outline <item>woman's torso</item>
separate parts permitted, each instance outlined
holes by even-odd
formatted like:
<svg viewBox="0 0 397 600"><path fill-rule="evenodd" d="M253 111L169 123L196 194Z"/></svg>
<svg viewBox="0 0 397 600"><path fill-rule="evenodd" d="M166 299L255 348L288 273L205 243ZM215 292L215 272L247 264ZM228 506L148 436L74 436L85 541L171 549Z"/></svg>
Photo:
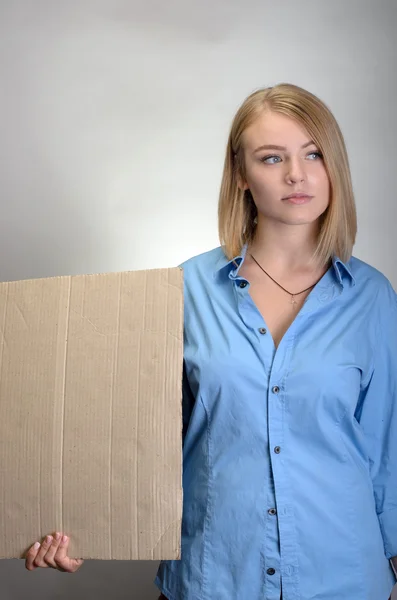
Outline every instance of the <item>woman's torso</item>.
<svg viewBox="0 0 397 600"><path fill-rule="evenodd" d="M364 434L354 416L361 385L369 379L373 357L374 305L377 287L384 284L364 263L354 260L356 286L348 267L334 264L314 288L298 315L278 320L278 304L290 298L283 291L261 305L259 289L245 284L242 269L238 272L215 251L192 261L185 270L185 368L190 394L184 394L184 415L189 424L184 444L184 511L182 529L182 561L163 561L158 578L170 600L199 600L280 597L281 581L290 600L310 598L321 589L325 600L348 596L351 600L369 600L389 593L393 578L384 550L375 507Z"/></svg>

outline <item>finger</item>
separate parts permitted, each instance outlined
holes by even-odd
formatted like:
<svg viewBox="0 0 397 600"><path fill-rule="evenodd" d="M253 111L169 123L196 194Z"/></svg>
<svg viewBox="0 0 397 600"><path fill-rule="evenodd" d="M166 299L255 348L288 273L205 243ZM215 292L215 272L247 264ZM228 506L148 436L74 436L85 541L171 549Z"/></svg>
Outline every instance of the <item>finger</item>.
<svg viewBox="0 0 397 600"><path fill-rule="evenodd" d="M43 568L47 568L48 566L44 559L44 557L46 554L51 545L53 538L52 536L48 535L44 540L41 545L36 557L33 562L34 566Z"/></svg>
<svg viewBox="0 0 397 600"><path fill-rule="evenodd" d="M38 553L40 546L40 544L41 543L37 542L31 546L28 551L26 555L25 565L26 569L32 571L36 569L36 565L34 565L34 561Z"/></svg>
<svg viewBox="0 0 397 600"><path fill-rule="evenodd" d="M56 569L57 568L57 564L55 562L54 558L60 544L61 538L62 540L62 536L58 531L54 536L52 540L52 542L44 557L44 562L49 566Z"/></svg>
<svg viewBox="0 0 397 600"><path fill-rule="evenodd" d="M54 560L58 568L66 572L72 573L78 570L83 563L83 559L73 559L68 557L67 554L69 544L69 540L68 536L63 536L61 542L55 555Z"/></svg>

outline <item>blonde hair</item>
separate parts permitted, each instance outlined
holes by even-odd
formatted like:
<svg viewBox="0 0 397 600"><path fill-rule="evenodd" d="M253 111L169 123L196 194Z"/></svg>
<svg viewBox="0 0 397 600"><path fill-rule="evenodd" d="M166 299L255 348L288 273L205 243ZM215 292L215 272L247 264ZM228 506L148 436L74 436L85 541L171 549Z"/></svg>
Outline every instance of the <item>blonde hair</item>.
<svg viewBox="0 0 397 600"><path fill-rule="evenodd" d="M242 135L245 129L257 120L266 109L286 115L305 127L323 156L324 163L330 182L330 202L325 212L321 215L319 233L313 260L324 266L335 253L343 262L350 260L357 232L357 217L348 157L344 139L336 119L326 105L313 94L297 86L285 82L272 87L260 89L248 96L238 110L233 120L227 144L218 208L218 228L220 241L226 256L231 259L238 255L245 244L252 242L256 229L256 210L250 190L243 190L238 187L238 175L245 179L244 152L242 145Z"/></svg>

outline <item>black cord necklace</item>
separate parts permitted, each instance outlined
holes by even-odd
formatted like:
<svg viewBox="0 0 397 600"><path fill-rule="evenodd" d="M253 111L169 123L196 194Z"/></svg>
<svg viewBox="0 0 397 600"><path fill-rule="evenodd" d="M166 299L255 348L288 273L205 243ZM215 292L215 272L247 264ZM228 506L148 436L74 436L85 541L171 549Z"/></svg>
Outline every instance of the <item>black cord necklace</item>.
<svg viewBox="0 0 397 600"><path fill-rule="evenodd" d="M295 296L299 295L313 288L320 280L322 276L311 286L300 292L296 293L292 293L287 290L277 282L274 278L270 276L267 272L259 263L251 253L250 255L251 257L261 270L275 283L282 289L291 296L291 303L294 307L294 309L296 304L297 306L297 301L295 300Z"/></svg>

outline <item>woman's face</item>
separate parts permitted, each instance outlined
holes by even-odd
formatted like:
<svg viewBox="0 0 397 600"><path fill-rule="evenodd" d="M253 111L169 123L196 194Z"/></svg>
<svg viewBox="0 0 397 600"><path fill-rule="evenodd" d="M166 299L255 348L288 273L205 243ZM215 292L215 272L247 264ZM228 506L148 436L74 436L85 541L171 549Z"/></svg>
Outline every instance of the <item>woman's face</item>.
<svg viewBox="0 0 397 600"><path fill-rule="evenodd" d="M245 182L240 177L239 186L243 189L250 189L258 211L258 223L262 218L274 220L288 224L298 224L313 223L328 208L330 197L330 185L328 176L319 150L303 127L288 117L274 112L266 111L260 118L243 132L242 140L245 164ZM296 192L311 195L310 200L300 204L296 204L284 198Z"/></svg>

